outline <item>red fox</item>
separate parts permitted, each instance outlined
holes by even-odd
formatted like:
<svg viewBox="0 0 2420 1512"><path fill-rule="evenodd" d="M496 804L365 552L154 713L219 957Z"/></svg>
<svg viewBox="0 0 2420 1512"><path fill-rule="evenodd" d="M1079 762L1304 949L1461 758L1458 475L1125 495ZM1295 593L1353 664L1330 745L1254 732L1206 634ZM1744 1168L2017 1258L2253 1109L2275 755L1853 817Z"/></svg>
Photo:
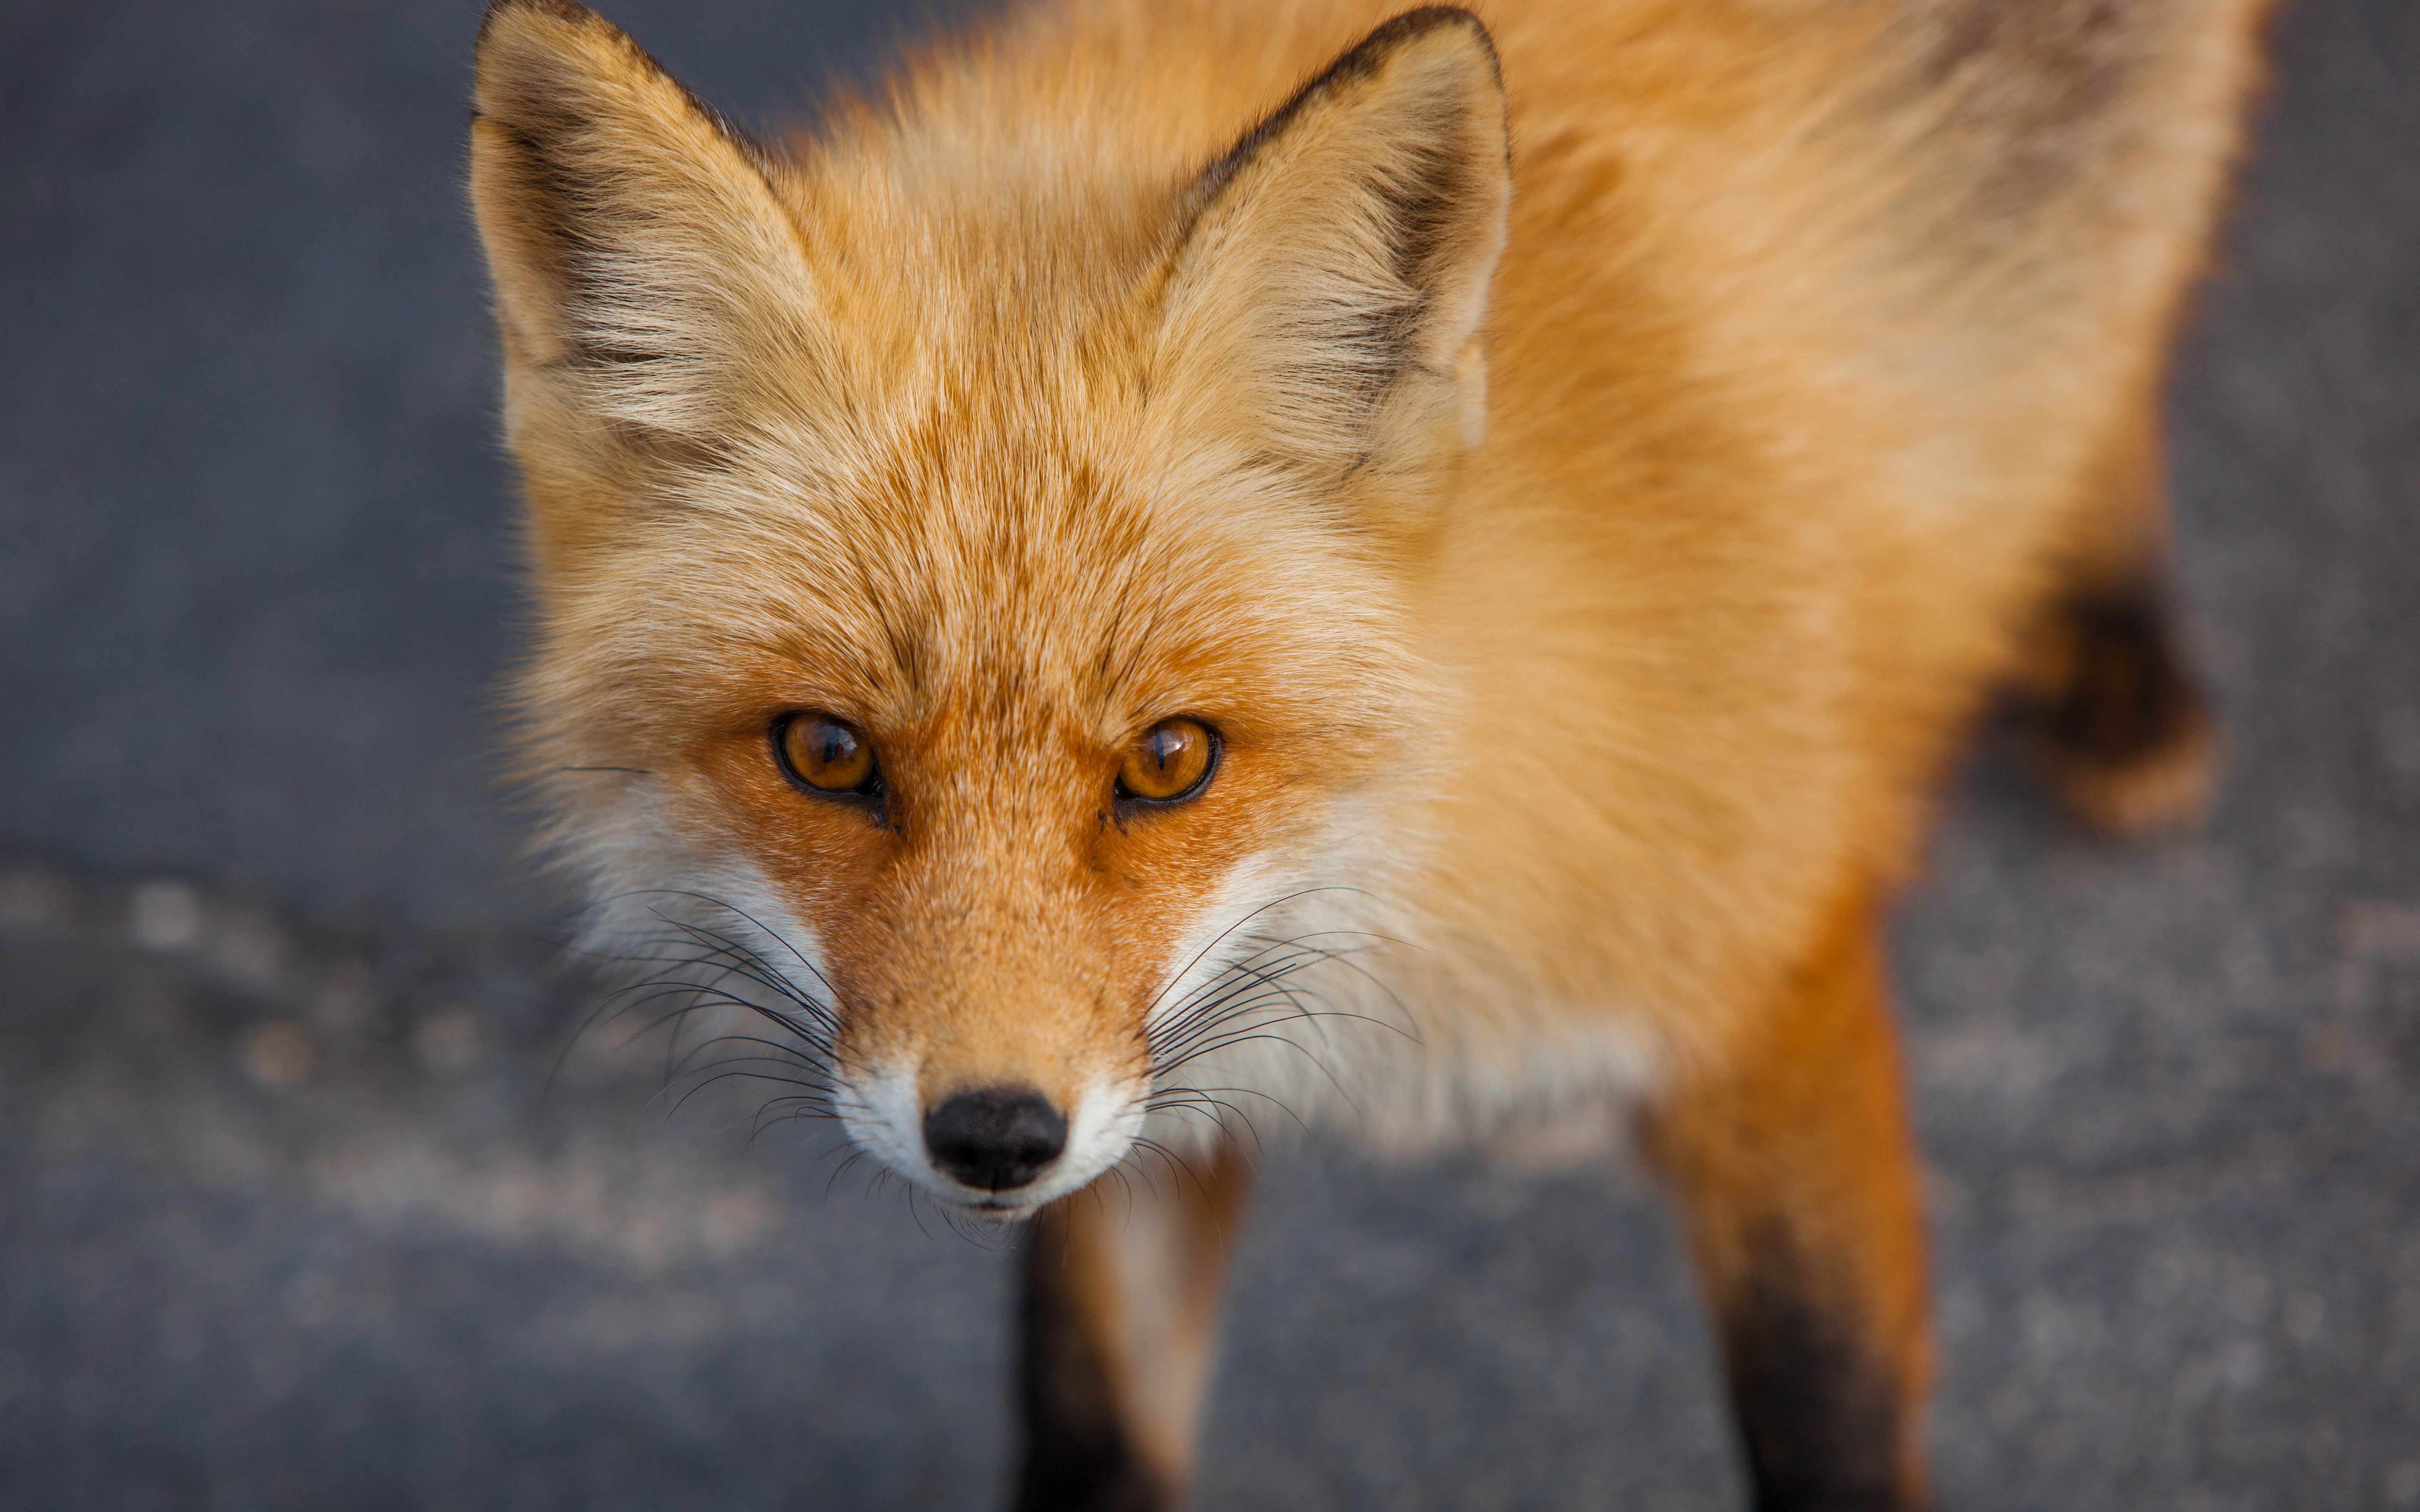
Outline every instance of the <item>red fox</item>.
<svg viewBox="0 0 2420 1512"><path fill-rule="evenodd" d="M1183 1498L1252 1125L1279 1108L1413 1142L1591 1101L1626 1106L1682 1209L1761 1508L1912 1508L1926 1497L1917 1430L1929 1370L1924 1241L1878 928L1948 759L1993 689L2015 686L2047 783L2087 823L2122 831L2190 816L2209 785L2213 730L2164 614L2159 406L2165 348L2207 242L2254 73L2261 0L1512 0L1391 13L1385 0L1045 0L943 43L786 148L761 147L689 94L618 29L567 0L495 0L479 37L471 188L490 268L540 620L525 689L530 759L554 797L554 838L595 898L593 938L767 1015L766 1049L879 1165L956 1210L1031 1221L1022 1305L1023 1508L1154 1508Z"/></svg>

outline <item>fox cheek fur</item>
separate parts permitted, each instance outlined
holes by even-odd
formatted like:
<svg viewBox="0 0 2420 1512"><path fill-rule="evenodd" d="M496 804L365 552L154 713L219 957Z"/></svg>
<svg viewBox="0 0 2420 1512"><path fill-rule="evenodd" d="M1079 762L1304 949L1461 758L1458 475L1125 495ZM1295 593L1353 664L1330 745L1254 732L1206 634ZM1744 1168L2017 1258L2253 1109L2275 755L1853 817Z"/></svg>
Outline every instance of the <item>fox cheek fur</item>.
<svg viewBox="0 0 2420 1512"><path fill-rule="evenodd" d="M2255 65L2259 0L1851 0L1768 7L1699 0L1505 0L1490 17L1354 0L1038 0L904 69L886 100L843 102L816 137L771 153L721 121L615 28L569 0L496 0L481 31L471 181L503 339L505 425L524 481L539 640L523 683L529 771L552 797L555 847L589 886L592 944L756 1016L767 1055L885 1165L961 1207L1031 1215L1020 1315L1027 1512L1169 1507L1187 1488L1224 1264L1249 1181L1239 1128L1324 1111L1378 1138L1426 1139L1581 1101L1625 1104L1680 1206L1761 1508L1914 1508L1926 1498L1919 1429L1931 1366L1924 1231L1880 934L1941 771L1995 686L2019 691L2039 770L2076 818L2112 831L2189 820L2210 790L2214 732L2166 613L2158 408L2166 345L2205 246ZM1141 1153L1189 1162L1156 1188L1098 1180Z"/></svg>

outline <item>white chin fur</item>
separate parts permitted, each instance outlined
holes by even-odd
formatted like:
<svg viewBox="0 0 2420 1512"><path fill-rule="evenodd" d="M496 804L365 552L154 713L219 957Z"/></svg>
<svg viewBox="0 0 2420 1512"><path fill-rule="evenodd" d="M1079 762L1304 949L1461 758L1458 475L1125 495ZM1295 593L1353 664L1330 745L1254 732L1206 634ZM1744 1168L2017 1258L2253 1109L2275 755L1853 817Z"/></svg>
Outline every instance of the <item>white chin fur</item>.
<svg viewBox="0 0 2420 1512"><path fill-rule="evenodd" d="M1047 1203L1078 1191L1108 1171L1126 1155L1145 1122L1143 1086L1095 1082L1068 1115L1067 1149L1039 1180L1026 1186L1001 1193L966 1186L938 1170L930 1161L923 1138L923 1110L914 1072L889 1066L868 1078L851 1082L835 1102L845 1130L856 1144L893 1172L933 1196L978 1215L1006 1220L1022 1217Z"/></svg>

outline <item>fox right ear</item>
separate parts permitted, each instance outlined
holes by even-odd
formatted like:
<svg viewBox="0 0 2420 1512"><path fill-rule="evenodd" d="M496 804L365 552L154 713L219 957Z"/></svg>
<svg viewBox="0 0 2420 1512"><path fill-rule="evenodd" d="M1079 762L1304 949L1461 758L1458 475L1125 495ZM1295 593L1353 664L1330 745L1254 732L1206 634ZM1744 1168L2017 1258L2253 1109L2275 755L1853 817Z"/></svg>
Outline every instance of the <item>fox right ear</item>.
<svg viewBox="0 0 2420 1512"><path fill-rule="evenodd" d="M1434 6L1407 12L1376 28L1256 127L1196 180L1193 212L1165 285L1156 387L1190 415L1264 438L1269 457L1322 479L1418 470L1440 443L1466 446L1478 440L1485 413L1482 332L1494 269L1504 243L1511 191L1505 98L1489 33L1468 10Z"/></svg>
<svg viewBox="0 0 2420 1512"><path fill-rule="evenodd" d="M822 370L816 301L795 226L775 194L762 152L696 100L621 30L569 0L494 0L479 33L471 162L472 195L495 288L514 407L536 402L613 425L702 440L727 427L739 383L759 391L769 381Z"/></svg>

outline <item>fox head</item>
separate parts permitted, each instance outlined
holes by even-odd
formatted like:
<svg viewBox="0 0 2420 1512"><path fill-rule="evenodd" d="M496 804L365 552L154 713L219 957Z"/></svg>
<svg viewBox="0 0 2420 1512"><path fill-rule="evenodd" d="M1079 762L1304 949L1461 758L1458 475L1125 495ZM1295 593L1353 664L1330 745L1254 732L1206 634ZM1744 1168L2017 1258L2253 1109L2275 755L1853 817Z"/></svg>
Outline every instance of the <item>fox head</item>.
<svg viewBox="0 0 2420 1512"><path fill-rule="evenodd" d="M1311 898L1373 886L1416 841L1389 826L1388 796L1419 787L1440 733L1425 572L1437 513L1484 417L1481 329L1510 194L1503 98L1487 34L1466 11L1419 9L1380 27L1287 99L1237 104L1231 147L1179 163L1009 98L859 111L793 158L768 155L700 104L616 28L560 0L499 0L480 35L471 183L502 328L507 431L524 479L541 636L524 685L533 764L555 796L559 841L594 888L597 937L777 1017L781 1048L864 1150L946 1201L1013 1214L1073 1192L1126 1157L1153 1117L1218 1103L1199 1069L1287 1009L1285 976L1325 948L1302 938Z"/></svg>

